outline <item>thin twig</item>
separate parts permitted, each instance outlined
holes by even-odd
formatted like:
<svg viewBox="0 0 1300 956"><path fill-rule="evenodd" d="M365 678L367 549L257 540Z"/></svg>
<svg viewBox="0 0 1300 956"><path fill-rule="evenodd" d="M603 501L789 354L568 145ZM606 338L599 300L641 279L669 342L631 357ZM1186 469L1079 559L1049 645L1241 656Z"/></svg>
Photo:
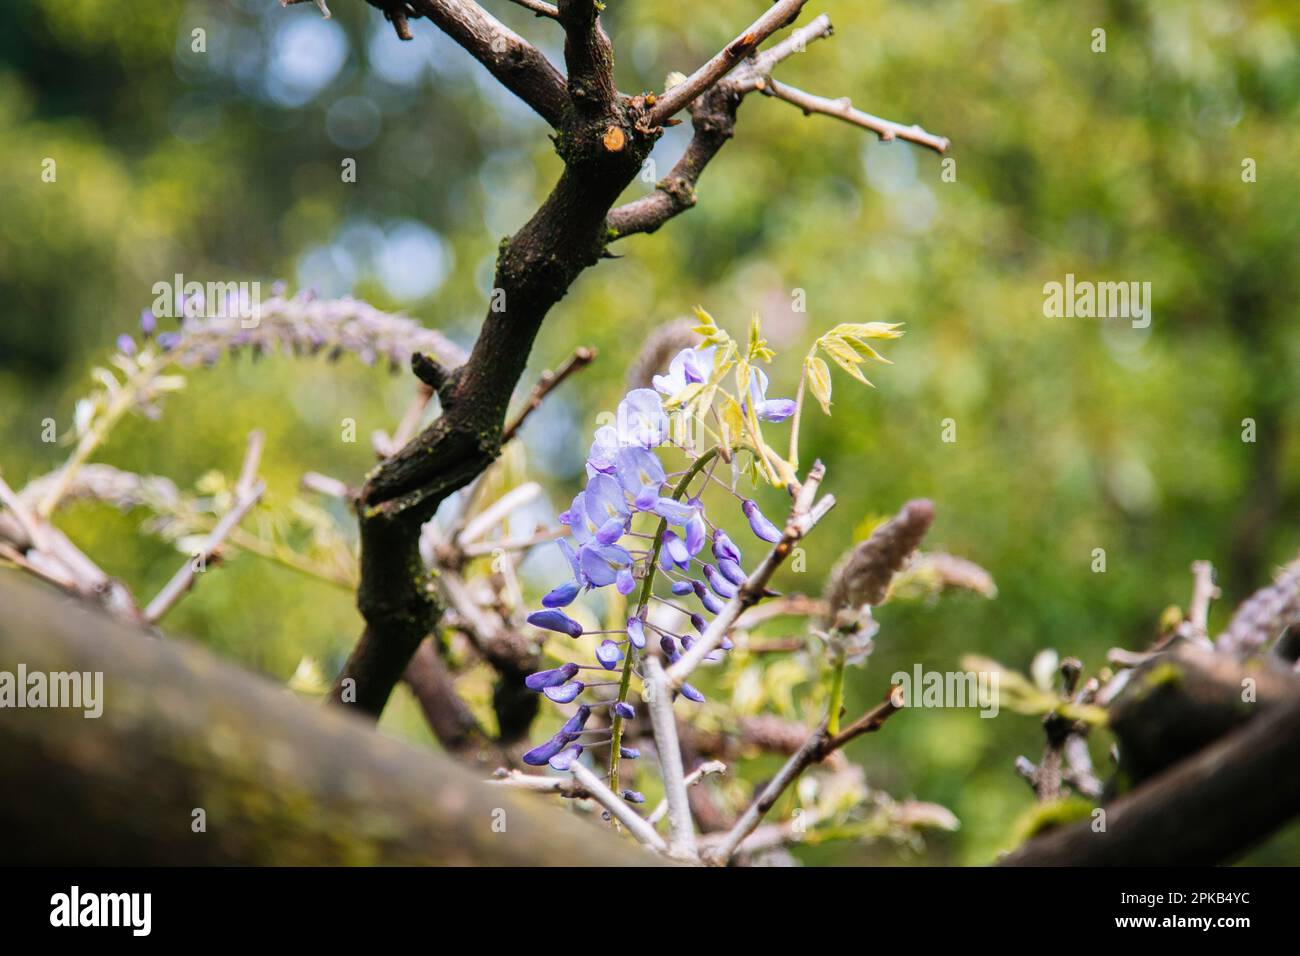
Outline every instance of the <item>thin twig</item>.
<svg viewBox="0 0 1300 956"><path fill-rule="evenodd" d="M744 76L734 77L738 89L745 91L759 88L762 79L768 76L773 68L791 56L805 51L808 44L822 38L830 37L834 30L827 14L821 14L805 25L793 31L783 40L753 57Z"/></svg>
<svg viewBox="0 0 1300 956"><path fill-rule="evenodd" d="M816 757L826 741L826 731L824 721L798 751L790 757L782 768L738 819L719 844L706 854L706 861L715 865L725 865L731 858L740 844L758 825L765 814L776 802L785 790Z"/></svg>
<svg viewBox="0 0 1300 956"><path fill-rule="evenodd" d="M512 439L530 415L541 403L548 393L562 383L566 378L590 364L598 354L594 348L579 347L558 370L544 372L524 406L502 433L501 441L503 445Z"/></svg>
<svg viewBox="0 0 1300 956"><path fill-rule="evenodd" d="M572 530L567 526L559 526L546 529L526 538L506 539L475 543L462 547L462 552L465 557L478 557L491 554L499 550L505 552L524 551L569 535Z"/></svg>
<svg viewBox="0 0 1300 956"><path fill-rule="evenodd" d="M462 548L478 541L489 531L507 518L511 513L535 500L542 492L541 486L535 482L528 482L514 488L493 502L467 522L465 526L455 538L455 546Z"/></svg>
<svg viewBox="0 0 1300 956"><path fill-rule="evenodd" d="M552 4L544 2L544 0L512 0L512 2L533 12L536 16L558 20L559 14L557 7Z"/></svg>
<svg viewBox="0 0 1300 956"><path fill-rule="evenodd" d="M1213 566L1210 561L1201 560L1192 562L1191 570L1194 576L1194 586L1187 621L1194 635L1201 638L1208 638L1208 615L1211 602L1220 596L1220 591L1215 584Z"/></svg>
<svg viewBox="0 0 1300 956"><path fill-rule="evenodd" d="M543 793L553 793L570 799L589 799L592 795L573 779L560 777L524 773L516 769L498 768L493 777L486 782L492 785L509 787Z"/></svg>
<svg viewBox="0 0 1300 956"><path fill-rule="evenodd" d="M684 786L688 789L700 782L706 776L712 774L725 774L728 765L719 760L711 760L703 763L683 779ZM668 801L664 798L646 819L649 823L653 825L663 818L668 811Z"/></svg>
<svg viewBox="0 0 1300 956"><path fill-rule="evenodd" d="M759 90L797 106L807 115L815 113L830 116L869 130L877 134L882 141L905 140L931 149L941 154L945 152L951 142L946 138L929 133L917 125L907 126L869 114L854 108L848 97L832 99L809 93L768 78Z"/></svg>
<svg viewBox="0 0 1300 956"><path fill-rule="evenodd" d="M67 572L63 565L50 559L41 551L34 551L27 555L6 543L0 541L0 560L6 560L27 573L69 591L77 591L77 583Z"/></svg>
<svg viewBox="0 0 1300 956"><path fill-rule="evenodd" d="M13 514L14 518L27 538L30 547L40 551L46 551L45 538L38 520L30 514L18 496L2 477L0 477L0 502Z"/></svg>
<svg viewBox="0 0 1300 956"><path fill-rule="evenodd" d="M726 865L746 838L751 834L788 786L796 780L808 766L823 760L860 735L878 730L890 716L902 709L905 703L901 686L893 686L885 700L836 735L828 736L826 720L810 735L720 841L706 851L704 857L707 862L714 865Z"/></svg>
<svg viewBox="0 0 1300 956"><path fill-rule="evenodd" d="M661 126L698 96L713 86L734 67L753 52L768 37L794 20L808 0L777 0L762 16L688 77L659 96L647 115L646 124L651 127Z"/></svg>
<svg viewBox="0 0 1300 956"><path fill-rule="evenodd" d="M643 661L652 724L668 809L670 833L669 854L675 858L692 861L698 859L696 837L687 794L680 746L677 734L671 694L667 687L662 666L658 658L648 654Z"/></svg>
<svg viewBox="0 0 1300 956"><path fill-rule="evenodd" d="M250 494L257 478L257 474L261 461L265 440L264 432L259 429L253 429L248 436L246 450L239 475L234 488L234 493L237 498L243 498Z"/></svg>
<svg viewBox="0 0 1300 956"><path fill-rule="evenodd" d="M819 755L819 760L840 749L858 736L879 730L886 720L907 705L901 685L894 685L890 690L884 701L874 707L868 712L845 728L838 734L828 740L823 753Z"/></svg>
<svg viewBox="0 0 1300 956"><path fill-rule="evenodd" d="M766 595L768 582L792 549L834 505L834 497L828 494L811 504L825 473L824 465L818 460L813 466L803 484L797 491L795 503L781 539L770 550L744 584L715 617L701 637L667 669L666 676L671 689L679 689L689 674L719 646L742 612Z"/></svg>
<svg viewBox="0 0 1300 956"><path fill-rule="evenodd" d="M341 480L315 472L310 471L303 474L299 483L302 488L320 495L346 501L355 496L355 490L351 488Z"/></svg>
<svg viewBox="0 0 1300 956"><path fill-rule="evenodd" d="M144 610L143 617L149 623L156 624L184 595L192 587L200 566L205 565L227 537L264 494L266 486L264 481L252 479L260 462L263 440L261 432L254 430L250 435L233 503L209 534L198 554L185 561L182 565Z"/></svg>
<svg viewBox="0 0 1300 956"><path fill-rule="evenodd" d="M156 623L168 612L193 585L198 569L197 565L206 564L227 536L257 502L265 491L265 482L259 481L254 486L249 496L237 499L230 509L212 530L198 553L187 560L144 610L143 617L151 624Z"/></svg>
<svg viewBox="0 0 1300 956"><path fill-rule="evenodd" d="M641 842L662 853L667 852L667 845L657 832L623 800L612 792L598 776L582 763L576 761L572 764L571 771L575 779L588 793L620 822Z"/></svg>

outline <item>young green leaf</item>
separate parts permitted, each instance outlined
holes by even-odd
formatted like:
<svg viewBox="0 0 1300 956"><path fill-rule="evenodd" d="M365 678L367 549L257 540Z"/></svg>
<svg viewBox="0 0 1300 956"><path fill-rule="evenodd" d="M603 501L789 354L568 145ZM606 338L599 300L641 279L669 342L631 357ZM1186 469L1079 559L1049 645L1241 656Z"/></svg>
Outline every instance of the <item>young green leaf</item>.
<svg viewBox="0 0 1300 956"><path fill-rule="evenodd" d="M808 375L808 385L814 396L818 401L824 413L830 416L831 412L831 404L832 384L829 369L825 361L815 356L808 356L805 360L805 365Z"/></svg>

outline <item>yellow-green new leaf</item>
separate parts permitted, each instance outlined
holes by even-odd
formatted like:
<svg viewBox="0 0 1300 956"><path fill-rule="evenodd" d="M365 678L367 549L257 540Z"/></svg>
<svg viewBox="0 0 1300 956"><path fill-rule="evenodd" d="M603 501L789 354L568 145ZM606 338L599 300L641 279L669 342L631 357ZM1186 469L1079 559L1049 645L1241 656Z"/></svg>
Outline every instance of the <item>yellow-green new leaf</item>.
<svg viewBox="0 0 1300 956"><path fill-rule="evenodd" d="M872 387L875 387L863 374L857 366L864 360L857 352L838 337L828 334L820 340L823 351L840 367L862 383Z"/></svg>
<svg viewBox="0 0 1300 956"><path fill-rule="evenodd" d="M825 361L815 356L808 356L805 361L809 387L825 414L831 415L831 403L832 385L829 368Z"/></svg>
<svg viewBox="0 0 1300 956"><path fill-rule="evenodd" d="M843 323L830 330L829 335L862 338L894 339L902 336L903 332L897 330L901 328L901 323L869 322L871 323Z"/></svg>

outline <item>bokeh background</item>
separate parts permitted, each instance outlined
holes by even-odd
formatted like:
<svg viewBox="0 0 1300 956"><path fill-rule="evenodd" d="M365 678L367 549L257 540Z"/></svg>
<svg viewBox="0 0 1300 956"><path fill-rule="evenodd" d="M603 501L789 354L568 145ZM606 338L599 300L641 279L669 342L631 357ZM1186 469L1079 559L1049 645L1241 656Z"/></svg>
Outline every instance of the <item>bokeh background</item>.
<svg viewBox="0 0 1300 956"><path fill-rule="evenodd" d="M1300 382L1300 189L1300 9L1291 0L1008 2L984 0L820 0L837 32L780 68L785 81L951 137L957 180L944 183L938 156L754 95L742 106L737 136L702 177L698 207L584 275L549 318L532 357L534 373L591 344L601 359L549 401L524 434L528 470L562 506L576 489L595 415L618 401L626 368L649 330L702 304L737 333L757 310L778 354L772 394L790 394L810 341L838 321L906 322L869 391L837 372L834 417L807 414L803 456L825 459L839 509L809 544L807 571L780 586L815 591L839 553L910 496L934 498L939 515L929 543L977 561L994 574L1000 594L884 607L875 656L849 679L850 710L878 701L895 669L953 669L968 651L1023 669L1046 646L1100 667L1110 646L1145 647L1166 605L1187 603L1192 559L1213 559L1226 595L1211 624L1300 548L1300 428L1292 412ZM403 45L376 11L356 0L333 0L334 19L269 0L6 0L0 20L0 465L12 485L55 467L67 451L41 442L41 419L65 422L119 333L133 330L157 280L278 280L403 311L469 345L484 312L497 245L529 216L560 170L542 122L425 21ZM236 471L249 428L265 428L271 499L287 500L308 468L356 482L375 461L365 435L394 425L410 394L410 379L358 364L275 358L194 373L157 423L135 417L117 429L99 459L191 486L209 469ZM927 850L837 843L798 851L809 862L985 863L1006 846L1033 797L1011 762L1042 747L1037 721L1008 713L983 721L971 710L914 710L849 748L876 785L952 807L962 829L928 839ZM282 680L308 655L331 674L360 632L351 594L245 555L204 580L167 626ZM660 89L669 70L691 71L762 9L754 0L689 5L610 0L606 16L623 91ZM60 520L75 541L144 595L153 593L176 569L176 551L139 531L144 515L76 504ZM1155 319L1146 331L1116 321L1044 318L1042 285L1065 277L1151 282ZM485 5L561 62L560 29L501 0ZM403 688L384 718L387 729L434 745ZM1294 827L1251 855L1253 863L1300 862L1300 832ZM665 134L653 158L666 171L690 133L687 125ZM356 418L359 442L341 442L339 421ZM42 158L57 158L58 183L41 182ZM357 182L341 183L340 162L356 158ZM1107 572L1093 573L1093 548L1106 549ZM956 421L957 442L940 441L944 419ZM192 52L193 29L206 30L206 53ZM1092 52L1095 28L1106 30L1106 53ZM1257 441L1242 442L1243 419L1256 422Z"/></svg>

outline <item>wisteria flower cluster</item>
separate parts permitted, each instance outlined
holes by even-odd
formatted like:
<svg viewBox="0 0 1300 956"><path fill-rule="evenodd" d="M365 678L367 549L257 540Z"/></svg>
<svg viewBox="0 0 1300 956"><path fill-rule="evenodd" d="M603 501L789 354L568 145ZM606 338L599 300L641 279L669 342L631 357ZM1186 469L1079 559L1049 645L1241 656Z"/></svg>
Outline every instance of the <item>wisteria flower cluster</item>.
<svg viewBox="0 0 1300 956"><path fill-rule="evenodd" d="M741 549L709 516L701 493L710 482L722 486L736 499L753 535L763 542L778 543L783 533L753 501L713 474L719 460L731 461L734 475L747 470L752 478L783 486L794 466L764 442L760 424L798 419L799 401L768 397L769 379L758 364L772 359L756 318L744 349L699 310L701 345L681 350L648 388L634 388L620 401L614 421L597 429L586 460L587 484L558 519L571 533L558 541L571 575L541 598L542 608L526 618L531 625L575 638L594 633L601 637L592 662L571 662L527 676L525 684L561 706L584 700L554 735L523 755L526 764L568 770L590 745L611 745L610 780L617 780L617 761L637 758L636 750L621 746L622 721L635 717L630 676L640 676L639 659L654 639L669 665L687 650L747 582ZM624 627L591 632L565 610L583 593L611 587L625 599L637 595ZM669 631L648 615L653 602L675 609L695 633ZM611 728L587 730L586 724L596 708L608 708ZM680 695L701 703L705 697L690 684L682 684ZM684 466L672 472L661 456L671 455ZM638 803L639 793L624 791L623 798ZM614 671L622 671L619 680L599 680ZM881 326L881 337L892 337L892 327ZM723 385L734 374L734 392ZM725 637L720 650L732 647Z"/></svg>

